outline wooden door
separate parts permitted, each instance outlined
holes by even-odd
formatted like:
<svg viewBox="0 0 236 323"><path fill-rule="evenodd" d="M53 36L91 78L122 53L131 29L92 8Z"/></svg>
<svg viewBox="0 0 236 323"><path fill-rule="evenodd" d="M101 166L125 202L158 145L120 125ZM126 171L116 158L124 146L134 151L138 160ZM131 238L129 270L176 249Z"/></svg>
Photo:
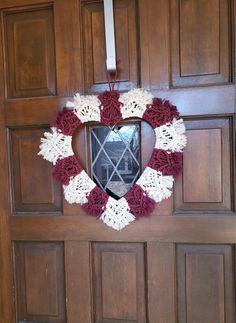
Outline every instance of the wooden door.
<svg viewBox="0 0 236 323"><path fill-rule="evenodd" d="M115 232L99 221L85 215L77 205L69 205L63 199L61 187L52 180L50 164L37 156L40 138L54 116L77 91L84 93L98 93L107 88L105 66L102 0L1 0L0 67L0 163L1 192L0 201L0 321L4 323L20 322L51 323L118 323L231 323L235 322L235 254L236 232L235 201L235 131L234 124L235 102L235 10L235 0L115 0L115 21L117 53L122 62L120 91L140 86L152 91L155 96L167 98L177 106L185 120L189 145L184 152L184 170L175 185L173 197L157 205L152 218L136 221L121 232ZM80 147L80 156L88 154L86 146ZM82 140L87 133L84 129L75 140ZM149 152L142 150L144 164ZM151 140L145 132L142 140ZM89 167L85 157L83 161L85 167Z"/></svg>

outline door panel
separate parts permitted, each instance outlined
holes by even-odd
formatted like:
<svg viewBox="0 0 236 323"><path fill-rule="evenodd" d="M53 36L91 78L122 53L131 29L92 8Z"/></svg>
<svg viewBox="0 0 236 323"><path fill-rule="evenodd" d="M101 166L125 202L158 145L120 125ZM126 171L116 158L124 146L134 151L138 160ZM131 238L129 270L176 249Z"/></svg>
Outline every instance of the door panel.
<svg viewBox="0 0 236 323"><path fill-rule="evenodd" d="M141 58L140 62L141 74L141 82L142 86L152 90L155 95L169 99L177 105L183 115L190 115L234 113L234 85L229 83L234 82L235 74L232 64L235 59L232 53L234 45L232 42L232 29L228 29L228 25L227 21L231 24L234 20L233 1L205 1L173 0L170 7L169 1L161 0L156 1L152 0L139 1L140 29L140 48ZM218 52L221 58L229 64L230 79L218 81L216 75L202 76L208 79L214 77L207 88L201 83L195 82L198 86L192 87L191 77L182 77L185 83L175 86L173 83L173 75L176 75L175 66L178 66L178 73L180 73L179 46L177 49L173 42L173 37L172 33L176 33L176 46L179 38L178 17L180 17L179 8L180 5L189 11L193 7L198 8L199 12L197 20L188 23L195 31L195 44L199 38L205 39L205 33L212 35L217 31L208 31L212 28L210 24L204 25L205 31L200 33L201 26L198 22L205 13L206 5L208 8L208 3L216 3L216 7L222 6L228 8L228 12L224 9L219 11L223 17L211 16L210 20L218 21L219 26L224 25L223 29L228 31L223 37L219 36L221 41L228 41L229 44L228 49L219 42ZM209 56L204 55L200 59L206 65L205 58L209 61ZM186 39L185 49L189 47L190 40ZM219 86L223 82L224 86ZM173 16L177 16L175 20ZM191 60L189 55L188 60ZM188 63L184 62L185 66ZM195 54L193 55L197 59Z"/></svg>
<svg viewBox="0 0 236 323"><path fill-rule="evenodd" d="M93 275L94 279L93 282L95 314L95 322L114 323L119 321L128 323L135 322L146 322L145 305L144 258L144 245L140 243L94 243L92 248L93 252Z"/></svg>
<svg viewBox="0 0 236 323"><path fill-rule="evenodd" d="M11 185L12 195L12 206L13 214L30 214L38 215L39 213L44 214L50 212L50 213L61 214L62 210L61 191L60 185L52 180L51 172L52 168L50 164L46 165L44 161L37 156L39 144L39 141L45 131L48 131L48 128L38 128L15 128L9 130L10 144L9 158L12 172L11 176L12 180Z"/></svg>
<svg viewBox="0 0 236 323"><path fill-rule="evenodd" d="M55 53L54 42L53 19L53 15L52 8L48 7L44 8L33 8L29 11L22 10L15 12L7 12L3 22L6 26L5 50L7 54L7 62L8 98L17 98L55 95ZM31 32L33 29L34 33Z"/></svg>
<svg viewBox="0 0 236 323"><path fill-rule="evenodd" d="M172 84L174 87L196 85L226 83L231 82L230 67L230 38L229 21L230 17L228 13L230 3L226 0L222 1L214 0L207 1L201 0L172 0L171 20L172 22L171 26L172 66Z"/></svg>
<svg viewBox="0 0 236 323"><path fill-rule="evenodd" d="M85 92L100 92L107 89L107 81L108 77L106 73L106 62L105 45L104 30L103 5L102 1L91 2L87 1L83 1L81 10L82 16L83 49L84 65L84 88ZM138 81L138 53L137 22L138 24L137 17L136 2L133 0L123 0L114 2L115 37L117 54L117 59L120 59L121 63L121 70L119 86L120 91L126 90L137 85Z"/></svg>
<svg viewBox="0 0 236 323"><path fill-rule="evenodd" d="M177 275L178 297L179 322L197 322L201 323L216 322L234 322L234 304L232 301L233 297L234 277L232 261L233 255L233 250L231 246L227 245L216 246L208 245L177 245Z"/></svg>
<svg viewBox="0 0 236 323"><path fill-rule="evenodd" d="M16 279L17 293L17 320L21 322L26 321L32 322L36 321L55 322L59 323L66 322L65 305L65 293L64 272L63 249L63 244L60 242L54 243L40 243L34 242L20 243L15 243L14 253L15 252Z"/></svg>
<svg viewBox="0 0 236 323"><path fill-rule="evenodd" d="M56 114L76 92L95 93L108 89L105 65L104 25L101 0L54 0L50 1L26 0L2 0L0 4L1 15L0 50L0 174L2 178L0 200L0 322L7 323L19 322L96 323L140 322L159 323L235 323L235 257L236 229L235 206L235 129L234 125L235 101L233 35L235 1L171 0L114 0L117 56L121 59L120 90L125 91L133 87L140 86L152 91L154 95L169 99L176 105L184 118L187 127L188 145L184 152L183 173L175 183L173 197L156 206L151 218L136 221L121 232L115 232L100 221L85 215L78 205L70 205L63 199L61 187L52 178L50 165L37 155L40 138ZM90 170L88 130L86 126L76 132L73 141L73 148L86 170ZM141 123L141 166L145 168L152 150L153 135L146 123Z"/></svg>
<svg viewBox="0 0 236 323"><path fill-rule="evenodd" d="M174 209L176 214L182 213L195 214L197 212L201 213L205 211L209 214L224 213L233 215L234 207L233 183L229 180L233 177L233 166L231 156L233 155L234 147L231 139L233 135L233 122L232 118L210 118L205 119L191 118L191 120L186 120L185 124L187 129L187 134L188 144L184 152L183 163L183 174L178 179L175 186L175 205Z"/></svg>

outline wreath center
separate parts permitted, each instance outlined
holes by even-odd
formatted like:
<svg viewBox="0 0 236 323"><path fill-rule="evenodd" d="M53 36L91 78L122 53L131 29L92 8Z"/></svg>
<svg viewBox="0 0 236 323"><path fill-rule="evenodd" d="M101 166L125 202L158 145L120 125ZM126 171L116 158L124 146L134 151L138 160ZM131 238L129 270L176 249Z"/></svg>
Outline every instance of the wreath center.
<svg viewBox="0 0 236 323"><path fill-rule="evenodd" d="M89 157L90 161L89 166L90 176L98 186L110 196L117 200L126 194L139 178L141 174L141 160L142 154L141 150L143 145L141 138L141 134L144 140L144 135L141 131L141 123L137 121L119 123L118 125L111 127L98 123L90 125L87 131ZM73 148L75 155L80 163L81 146L85 142L81 143L73 137ZM148 161L151 156L151 151L154 147L154 141L155 135L152 128L149 125L148 135L150 136L151 146L148 153L145 153L145 157ZM148 124L145 127L147 130ZM77 136L77 131L74 135Z"/></svg>
<svg viewBox="0 0 236 323"><path fill-rule="evenodd" d="M168 101L157 98L153 98L152 94L142 89L135 89L121 95L115 90L105 92L98 96L88 95L83 96L77 93L74 97L73 102L68 102L66 107L61 111L51 125L51 132L46 132L41 140L40 150L39 154L49 161L53 163L53 177L63 184L65 199L70 203L79 203L84 211L91 215L99 218L106 224L116 230L120 230L136 219L150 215L155 206L155 202L160 202L170 196L174 180L182 168L182 151L186 144L185 127L176 107ZM125 195L117 200L110 196L99 187L85 172L74 154L72 147L72 137L77 128L86 123L92 121L100 122L108 127L113 127L122 121L131 117L138 118L148 122L153 129L156 137L155 147L148 165L138 180Z"/></svg>

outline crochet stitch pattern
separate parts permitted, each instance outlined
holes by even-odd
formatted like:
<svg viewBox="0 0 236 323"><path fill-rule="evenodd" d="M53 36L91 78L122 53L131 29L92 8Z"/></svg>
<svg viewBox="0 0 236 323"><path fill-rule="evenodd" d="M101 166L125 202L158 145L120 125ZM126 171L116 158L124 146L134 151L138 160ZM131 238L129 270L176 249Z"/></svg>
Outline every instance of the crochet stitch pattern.
<svg viewBox="0 0 236 323"><path fill-rule="evenodd" d="M187 143L184 124L176 107L166 100L156 98L149 92L143 89L135 89L121 95L113 88L97 96L93 95L82 95L76 93L73 100L68 102L63 110L59 112L56 118L51 124L51 132L45 132L41 141L39 155L53 164L53 177L63 185L64 195L67 202L80 204L83 210L90 215L101 220L108 226L119 231L135 220L149 216L155 208L155 204L171 196L174 181L182 169L182 160L183 150ZM112 127L124 120L132 117L139 118L149 123L153 129L156 137L155 146L150 161L140 177L130 190L121 198L116 200L101 189L85 172L74 154L72 147L72 137L77 128L90 121L100 122L106 126Z"/></svg>

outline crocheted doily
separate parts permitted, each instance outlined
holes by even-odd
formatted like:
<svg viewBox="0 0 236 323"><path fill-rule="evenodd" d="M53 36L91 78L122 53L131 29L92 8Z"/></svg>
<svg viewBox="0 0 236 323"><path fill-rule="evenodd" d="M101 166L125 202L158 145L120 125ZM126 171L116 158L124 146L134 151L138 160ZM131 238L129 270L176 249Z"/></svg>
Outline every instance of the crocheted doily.
<svg viewBox="0 0 236 323"><path fill-rule="evenodd" d="M107 91L98 96L76 94L72 102L67 102L66 107L58 113L57 118L51 124L51 132L45 132L41 141L39 155L53 164L53 177L63 184L64 195L67 202L80 204L83 210L87 213L102 220L106 225L116 230L121 230L136 219L150 215L154 208L156 203L171 197L174 179L182 171L182 159L183 149L186 145L185 125L180 117L176 107L168 101L153 97L152 94L142 89L135 89L121 95L113 89L111 91ZM75 156L72 147L72 137L76 129L83 124L90 121L100 122L107 126L113 126L130 117L136 117L147 121L153 128L156 136L155 147L148 165L134 186L120 199L116 200L100 189L84 170Z"/></svg>

